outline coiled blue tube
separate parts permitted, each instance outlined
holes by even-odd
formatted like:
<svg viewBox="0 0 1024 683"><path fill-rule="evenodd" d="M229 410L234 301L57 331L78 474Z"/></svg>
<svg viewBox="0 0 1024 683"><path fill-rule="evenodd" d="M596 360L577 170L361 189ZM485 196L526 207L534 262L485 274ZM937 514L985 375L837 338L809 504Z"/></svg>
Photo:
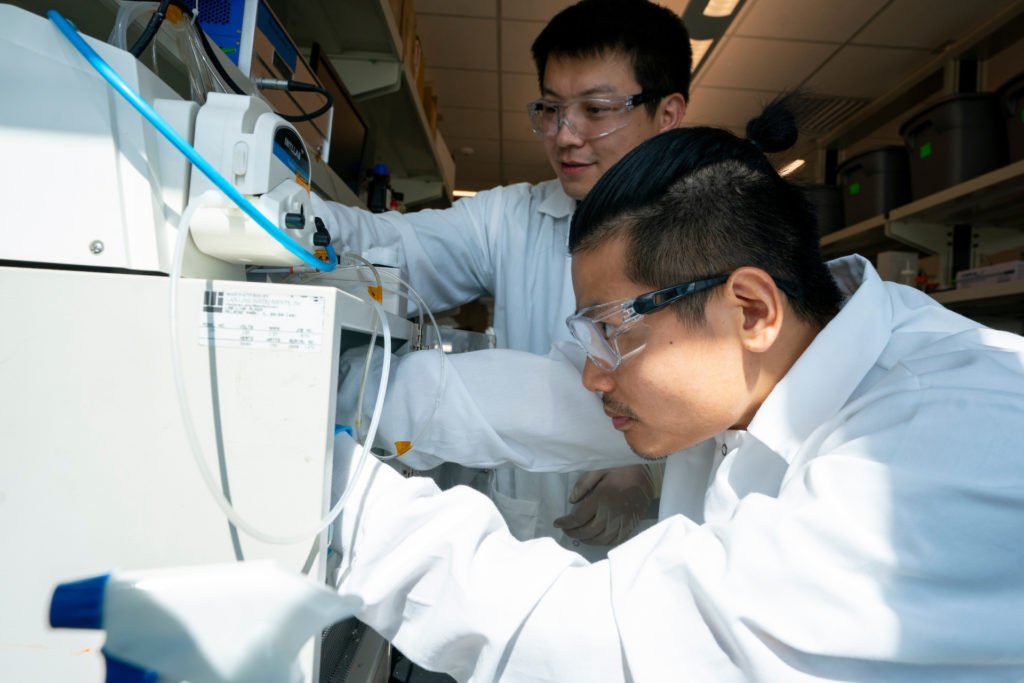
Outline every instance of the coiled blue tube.
<svg viewBox="0 0 1024 683"><path fill-rule="evenodd" d="M334 271L338 259L332 245L327 246L328 262L322 261L304 248L265 216L206 160L137 93L85 42L74 27L56 10L48 10L48 17L97 72L188 159L208 177L210 181L261 227L289 251L311 267L325 272Z"/></svg>

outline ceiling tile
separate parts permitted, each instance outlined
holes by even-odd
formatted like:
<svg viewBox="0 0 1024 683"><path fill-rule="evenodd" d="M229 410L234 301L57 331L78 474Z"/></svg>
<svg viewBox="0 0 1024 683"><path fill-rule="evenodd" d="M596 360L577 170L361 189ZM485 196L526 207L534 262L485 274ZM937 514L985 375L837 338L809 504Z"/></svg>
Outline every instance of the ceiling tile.
<svg viewBox="0 0 1024 683"><path fill-rule="evenodd" d="M452 17L428 14L417 18L417 32L421 41L426 66L483 70L496 70L498 62L496 46L497 38L497 20L460 17Z"/></svg>
<svg viewBox="0 0 1024 683"><path fill-rule="evenodd" d="M720 46L716 47L707 66L702 69L701 85L716 87L782 91L799 85L837 48L834 44L790 41L733 36L725 38Z"/></svg>
<svg viewBox="0 0 1024 683"><path fill-rule="evenodd" d="M535 135L530 128L528 118L524 107L521 111L506 111L502 112L502 130L504 139L522 142L539 142L540 138Z"/></svg>
<svg viewBox="0 0 1024 683"><path fill-rule="evenodd" d="M427 67L426 80L432 83L441 107L461 107L491 109L498 109L498 90L495 72Z"/></svg>
<svg viewBox="0 0 1024 683"><path fill-rule="evenodd" d="M501 7L502 19L515 19L539 21L545 24L557 13L576 2L576 0L506 0Z"/></svg>
<svg viewBox="0 0 1024 683"><path fill-rule="evenodd" d="M484 139L460 137L448 138L446 135L445 140L455 159L457 165L464 161L493 162L500 162L500 142L495 139Z"/></svg>
<svg viewBox="0 0 1024 683"><path fill-rule="evenodd" d="M456 174L455 187L461 189L482 190L497 186L501 183L500 164L496 161L483 161L471 159L460 159L456 165Z"/></svg>
<svg viewBox="0 0 1024 683"><path fill-rule="evenodd" d="M876 12L886 4L887 0L858 0L854 2L846 0L751 0L749 9L743 13L734 30L734 34L750 37L786 38L813 41L844 43L859 29L867 23Z"/></svg>
<svg viewBox="0 0 1024 683"><path fill-rule="evenodd" d="M505 140L503 144L503 160L507 163L530 165L540 165L549 164L543 143L539 139L529 142L522 142Z"/></svg>
<svg viewBox="0 0 1024 683"><path fill-rule="evenodd" d="M415 9L417 18L424 14L444 14L451 15L493 18L497 16L497 0L415 0Z"/></svg>
<svg viewBox="0 0 1024 683"><path fill-rule="evenodd" d="M868 26L853 39L856 44L910 47L932 50L939 47L948 41L954 41L963 37L1009 3L1005 0L895 0Z"/></svg>
<svg viewBox="0 0 1024 683"><path fill-rule="evenodd" d="M502 110L510 112L525 112L527 103L540 97L539 84L536 76L532 74L503 73L501 80L501 98Z"/></svg>
<svg viewBox="0 0 1024 683"><path fill-rule="evenodd" d="M691 97L684 120L687 125L703 125L721 127L734 127L743 128L748 121L759 114L765 104L776 96L774 91L737 90L714 88L702 85L691 93Z"/></svg>
<svg viewBox="0 0 1024 683"><path fill-rule="evenodd" d="M913 71L928 61L931 56L927 51L893 48L852 46L843 48L806 83L806 88L815 93L853 97L877 97L893 89Z"/></svg>
<svg viewBox="0 0 1024 683"><path fill-rule="evenodd" d="M532 60L531 49L532 43L543 28L545 24L541 22L511 21L506 20L501 22L501 69L506 72L516 72L528 74L536 74L536 68Z"/></svg>
<svg viewBox="0 0 1024 683"><path fill-rule="evenodd" d="M445 140L455 137L467 137L498 140L499 136L499 129L498 112L494 110L489 110L449 107L442 105L440 111L442 117L438 123Z"/></svg>

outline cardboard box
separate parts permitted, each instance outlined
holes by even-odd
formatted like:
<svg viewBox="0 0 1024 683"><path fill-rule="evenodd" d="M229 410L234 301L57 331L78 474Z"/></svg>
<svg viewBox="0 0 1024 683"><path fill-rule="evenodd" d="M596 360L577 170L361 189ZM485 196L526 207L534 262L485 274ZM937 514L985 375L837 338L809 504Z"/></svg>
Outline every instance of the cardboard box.
<svg viewBox="0 0 1024 683"><path fill-rule="evenodd" d="M404 0L402 8L402 12L400 26L400 33L402 40L402 51L401 58L410 68L415 73L413 61L417 37L416 28L416 18L413 0Z"/></svg>
<svg viewBox="0 0 1024 683"><path fill-rule="evenodd" d="M423 105L428 124L429 133L432 137L437 130L438 116L438 98L434 93L431 85L427 83L424 87L423 98Z"/></svg>
<svg viewBox="0 0 1024 683"><path fill-rule="evenodd" d="M981 254L979 260L979 266L985 266L999 264L1011 261L1024 261L1024 246L1012 249L1006 250L990 254Z"/></svg>

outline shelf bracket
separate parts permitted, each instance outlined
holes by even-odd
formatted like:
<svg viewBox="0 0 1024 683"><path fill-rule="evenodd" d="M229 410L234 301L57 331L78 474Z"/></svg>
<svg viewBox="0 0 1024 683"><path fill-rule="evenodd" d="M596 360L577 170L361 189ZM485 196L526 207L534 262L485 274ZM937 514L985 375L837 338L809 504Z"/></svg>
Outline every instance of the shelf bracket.
<svg viewBox="0 0 1024 683"><path fill-rule="evenodd" d="M972 230L972 268L988 264L981 263L981 255L992 254L1010 250L1019 249L1024 250L1024 232L1020 228L1010 227L982 226L975 226Z"/></svg>
<svg viewBox="0 0 1024 683"><path fill-rule="evenodd" d="M397 92L401 86L402 72L402 63L392 55L383 53L359 53L354 52L332 57L330 61L341 77L352 96L364 100Z"/></svg>

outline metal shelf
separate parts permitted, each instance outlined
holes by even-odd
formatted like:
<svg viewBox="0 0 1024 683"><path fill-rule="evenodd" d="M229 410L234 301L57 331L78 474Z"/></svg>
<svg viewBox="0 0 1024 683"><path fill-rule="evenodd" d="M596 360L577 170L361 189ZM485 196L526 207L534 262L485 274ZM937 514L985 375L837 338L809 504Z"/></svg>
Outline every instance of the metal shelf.
<svg viewBox="0 0 1024 683"><path fill-rule="evenodd" d="M821 248L823 255L827 258L833 258L853 252L868 256L883 250L891 241L885 235L885 217L882 213L876 216L826 235L821 238Z"/></svg>
<svg viewBox="0 0 1024 683"><path fill-rule="evenodd" d="M825 236L821 240L822 255L829 257L855 252L870 256L889 249L914 249L924 253L937 253L945 243L948 226L959 224L969 225L979 230L987 228L999 229L1002 234L1020 229L1021 240L1024 241L1024 160L1021 160L889 211L889 216L880 215Z"/></svg>
<svg viewBox="0 0 1024 683"><path fill-rule="evenodd" d="M393 178L404 178L436 184L438 193L450 202L454 185L454 168L440 135L431 130L416 84L416 79L402 53L403 45L397 19L393 14L388 0L309 0L302 2L287 0L267 0L294 40L307 51L314 41L320 44L344 80L370 123L375 161L388 164Z"/></svg>
<svg viewBox="0 0 1024 683"><path fill-rule="evenodd" d="M1024 160L1021 160L897 208L890 212L889 220L949 225L958 224L977 226L1024 227Z"/></svg>
<svg viewBox="0 0 1024 683"><path fill-rule="evenodd" d="M991 316L1010 317L1024 319L1024 281L986 284L973 287L932 293L934 299L945 306L970 317Z"/></svg>

